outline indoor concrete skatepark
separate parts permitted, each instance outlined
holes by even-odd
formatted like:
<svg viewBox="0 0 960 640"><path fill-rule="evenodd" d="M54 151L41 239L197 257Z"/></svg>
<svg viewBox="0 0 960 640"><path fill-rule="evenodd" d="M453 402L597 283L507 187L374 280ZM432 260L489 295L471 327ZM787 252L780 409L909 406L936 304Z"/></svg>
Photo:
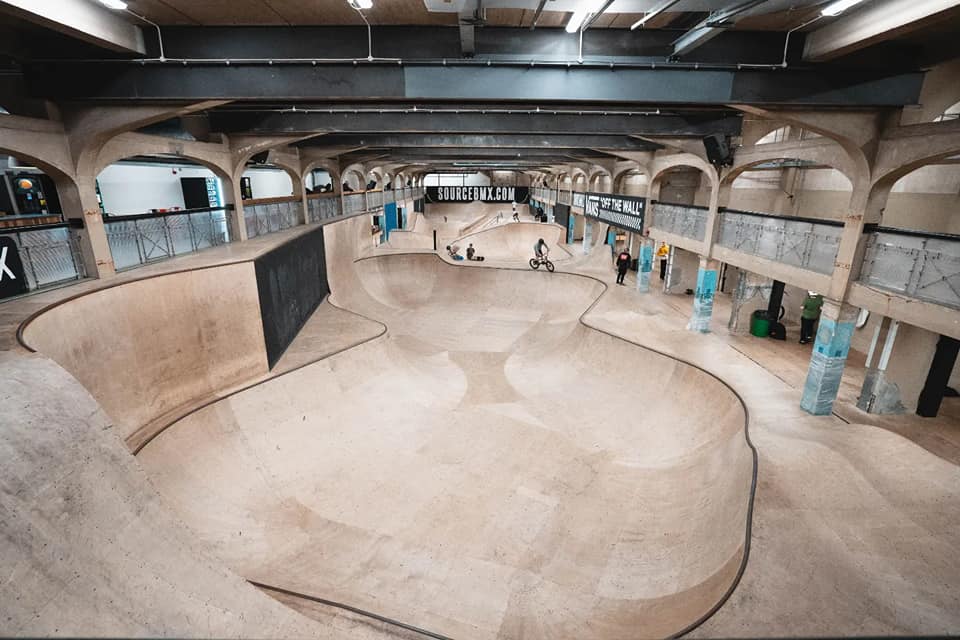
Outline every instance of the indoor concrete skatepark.
<svg viewBox="0 0 960 640"><path fill-rule="evenodd" d="M960 68L960 0L685 0L322 0L0 0L0 637L349 638L353 640L628 640L659 638L960 637ZM549 263L528 262L539 237L550 247Z"/></svg>
<svg viewBox="0 0 960 640"><path fill-rule="evenodd" d="M598 247L576 261L576 273L548 274L521 268L465 268L428 254L363 257L365 221L358 217L324 228L332 293L271 373L265 369L247 286L249 263L225 264L138 280L65 301L37 315L22 328L23 342L52 357L89 386L116 425L97 436L123 440L138 454L136 466L111 471L133 501L156 491L154 529L171 535L156 560L198 554L213 571L192 589L217 588L225 610L250 607L261 622L237 621L238 635L320 635L373 638L409 632L316 602L332 600L446 637L664 637L695 627L690 634L725 638L746 625L750 636L765 628L749 603L760 597L777 613L771 620L805 620L806 602L819 602L833 578L800 601L777 594L775 578L787 544L834 565L790 520L778 525L761 506L765 541L776 542L776 556L747 559L754 463L745 428L761 429L760 499L786 468L762 473L764 456L774 463L784 445L768 433L770 398L745 380L757 365L724 356L732 386L681 359L697 360L667 327L657 326L665 312L654 307L638 315L624 288L610 287L609 258ZM178 308L135 307L126 315L91 319L104 335L154 335L152 359L165 364L122 391L95 385L96 370L68 346L85 338L85 356L144 357L90 341L90 326L67 321L74 313L95 317L104 295L117 296L110 305L144 299ZM209 325L190 349L220 358L184 358L182 328L167 326L182 308L203 314L201 301L215 294L236 307L235 325ZM927 606L936 613L901 628L950 629L951 617L952 532L932 533L945 589L928 591ZM930 479L957 471L939 466L907 442L892 436L875 440L872 455L923 462ZM880 605L850 597L824 610L815 629L845 628L845 611ZM243 587L244 578L314 622L269 605ZM157 392L152 402L118 403L139 385ZM167 380L208 382L213 392L172 385ZM911 580L912 570L935 575L929 566L899 567L900 580ZM191 293L197 298L160 296L164 286ZM225 293L218 284L228 272L239 288ZM152 532L134 529L136 544L151 544ZM626 317L638 318L641 332L623 332ZM913 490L935 491L920 474ZM886 492L880 473L869 488ZM885 543L861 541L875 554ZM40 630L26 617L17 628ZM116 464L118 451L95 466ZM918 523L937 517L913 511ZM69 540L60 547L82 557ZM133 628L116 623L103 633ZM873 506L879 527L887 518ZM879 620L867 629L891 629ZM201 575L184 568L191 583ZM842 465L829 478L845 476ZM99 408L87 420L104 418Z"/></svg>

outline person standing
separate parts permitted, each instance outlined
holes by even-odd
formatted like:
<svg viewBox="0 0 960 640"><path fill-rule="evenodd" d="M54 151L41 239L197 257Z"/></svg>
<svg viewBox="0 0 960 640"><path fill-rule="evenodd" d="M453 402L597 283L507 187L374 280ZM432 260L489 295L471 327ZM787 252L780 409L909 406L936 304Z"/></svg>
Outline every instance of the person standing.
<svg viewBox="0 0 960 640"><path fill-rule="evenodd" d="M624 284L624 279L631 262L631 256L624 248L618 255L616 262L618 275L617 276L617 284L622 285Z"/></svg>
<svg viewBox="0 0 960 640"><path fill-rule="evenodd" d="M659 277L661 281L665 279L667 260L669 253L669 246L664 242L661 243L656 252L656 256L659 260L660 268L659 273Z"/></svg>
<svg viewBox="0 0 960 640"><path fill-rule="evenodd" d="M809 290L802 304L801 319L800 344L807 344L813 339L814 331L814 326L820 316L823 303L823 297L819 294Z"/></svg>

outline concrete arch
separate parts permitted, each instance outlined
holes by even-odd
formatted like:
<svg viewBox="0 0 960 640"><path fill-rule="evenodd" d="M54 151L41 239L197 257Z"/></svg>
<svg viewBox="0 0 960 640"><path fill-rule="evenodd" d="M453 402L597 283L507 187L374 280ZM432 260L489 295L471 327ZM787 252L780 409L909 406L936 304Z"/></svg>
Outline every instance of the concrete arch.
<svg viewBox="0 0 960 640"><path fill-rule="evenodd" d="M721 186L728 186L733 184L737 179L750 170L755 167L766 163L784 160L807 160L808 158L797 157L793 156L787 157L774 155L768 158L753 161L737 166L733 169L724 175L721 181ZM828 162L817 162L817 164L826 166L837 171L843 175L851 185L851 190L857 186L854 177L851 177L844 168L836 166Z"/></svg>
<svg viewBox="0 0 960 640"><path fill-rule="evenodd" d="M889 184L891 188L896 181L920 167L938 162L960 154L960 120L954 122L933 124L922 126L940 128L947 124L952 131L945 135L929 136L919 136L915 139L905 140L892 140L881 147L881 159L876 170L872 184L877 185Z"/></svg>
<svg viewBox="0 0 960 640"><path fill-rule="evenodd" d="M95 175L99 175L105 168L119 161L136 156L156 156L186 159L202 165L214 172L219 178L231 180L230 155L222 146L205 143L191 143L185 144L181 141L137 134L123 134L108 142L100 151L97 160Z"/></svg>
<svg viewBox="0 0 960 640"><path fill-rule="evenodd" d="M325 171L335 180L339 178L340 173L336 163L328 159L311 160L303 166L303 176L309 175L313 170L321 169Z"/></svg>
<svg viewBox="0 0 960 640"><path fill-rule="evenodd" d="M63 166L62 162L49 161L41 158L14 146L5 141L0 141L0 154L9 155L15 157L18 161L27 163L31 166L38 168L55 180L64 179L73 182L74 176L71 169L67 166Z"/></svg>
<svg viewBox="0 0 960 640"><path fill-rule="evenodd" d="M713 189L719 188L720 183L719 176L713 166L698 156L688 153L678 153L655 159L650 174L650 186L658 185L666 173L681 167L688 167L697 169L708 177Z"/></svg>
<svg viewBox="0 0 960 640"><path fill-rule="evenodd" d="M349 182L351 177L357 182L358 187L353 190L365 190L365 186L367 183L366 172L360 164L352 164L344 168L341 174L341 182Z"/></svg>
<svg viewBox="0 0 960 640"><path fill-rule="evenodd" d="M649 184L647 172L641 169L629 169L619 173L614 182L613 189L613 193L625 195L646 195L645 190L645 185ZM643 181L639 189L639 193L628 193L628 183L634 178L646 178L647 180Z"/></svg>

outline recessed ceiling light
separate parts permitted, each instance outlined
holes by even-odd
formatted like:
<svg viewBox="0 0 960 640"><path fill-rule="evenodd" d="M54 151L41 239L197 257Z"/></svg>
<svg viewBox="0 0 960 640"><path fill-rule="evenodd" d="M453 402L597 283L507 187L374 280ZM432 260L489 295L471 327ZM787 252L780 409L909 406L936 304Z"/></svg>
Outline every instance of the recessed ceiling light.
<svg viewBox="0 0 960 640"><path fill-rule="evenodd" d="M838 0L838 1L830 4L821 11L821 14L825 16L835 16L840 14L847 9L859 4L862 0Z"/></svg>
<svg viewBox="0 0 960 640"><path fill-rule="evenodd" d="M100 0L101 4L111 9L116 10L126 10L128 5L122 0Z"/></svg>

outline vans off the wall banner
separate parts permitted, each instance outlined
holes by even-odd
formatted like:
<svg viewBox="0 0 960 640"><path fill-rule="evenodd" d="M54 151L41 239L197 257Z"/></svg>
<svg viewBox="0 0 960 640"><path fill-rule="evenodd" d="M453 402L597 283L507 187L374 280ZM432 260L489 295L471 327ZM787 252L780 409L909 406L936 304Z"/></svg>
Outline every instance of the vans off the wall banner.
<svg viewBox="0 0 960 640"><path fill-rule="evenodd" d="M613 226L639 233L643 233L646 198L637 197L601 194L586 194L586 200L584 212L585 216L606 222Z"/></svg>
<svg viewBox="0 0 960 640"><path fill-rule="evenodd" d="M529 187L485 186L441 186L439 187L426 187L426 202L432 203L470 202L479 201L490 203L508 203L513 202L524 204L529 203Z"/></svg>

